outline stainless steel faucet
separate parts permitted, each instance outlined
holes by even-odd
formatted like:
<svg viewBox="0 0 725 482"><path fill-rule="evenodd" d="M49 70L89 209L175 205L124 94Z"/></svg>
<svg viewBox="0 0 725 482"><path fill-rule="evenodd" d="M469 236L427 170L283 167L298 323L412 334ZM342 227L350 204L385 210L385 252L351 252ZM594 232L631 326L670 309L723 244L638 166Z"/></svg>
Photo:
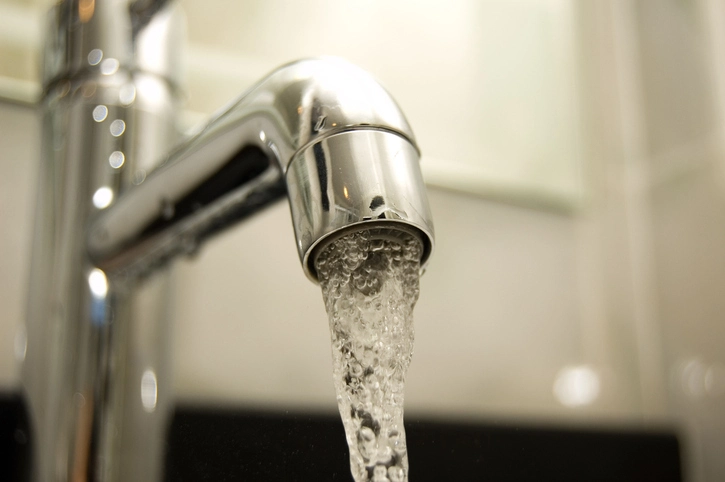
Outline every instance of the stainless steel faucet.
<svg viewBox="0 0 725 482"><path fill-rule="evenodd" d="M425 266L433 247L433 226L419 166L419 153L410 126L391 96L365 72L337 58L302 60L279 68L214 117L199 133L178 143L176 125L180 71L181 14L173 1L65 0L51 10L45 65L43 162L34 241L23 382L31 413L35 443L34 478L40 480L158 480L162 474L163 440L171 407L165 275L169 260L194 251L206 239L287 194L304 274L316 282L314 260L319 248L340 235L369 228L383 238L402 231L418 236L425 247L421 265Z"/></svg>

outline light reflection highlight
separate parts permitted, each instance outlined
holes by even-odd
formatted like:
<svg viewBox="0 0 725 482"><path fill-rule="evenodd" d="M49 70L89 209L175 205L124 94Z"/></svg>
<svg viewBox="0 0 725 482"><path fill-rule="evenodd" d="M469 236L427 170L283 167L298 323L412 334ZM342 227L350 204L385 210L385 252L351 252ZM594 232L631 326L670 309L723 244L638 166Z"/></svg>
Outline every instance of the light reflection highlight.
<svg viewBox="0 0 725 482"><path fill-rule="evenodd" d="M96 190L93 196L92 200L95 207L99 209L103 209L109 206L113 200L113 193L112 189L106 186L103 186Z"/></svg>
<svg viewBox="0 0 725 482"><path fill-rule="evenodd" d="M91 270L88 276L88 282L91 293L95 298L105 298L108 292L109 287L107 278L104 272L97 268Z"/></svg>
<svg viewBox="0 0 725 482"><path fill-rule="evenodd" d="M110 128L110 132L114 137L118 137L120 136L125 132L126 126L124 121L120 119L116 119L111 123Z"/></svg>
<svg viewBox="0 0 725 482"><path fill-rule="evenodd" d="M103 51L100 49L94 49L89 52L87 59L88 59L88 63L93 66L98 65L101 61L103 57Z"/></svg>
<svg viewBox="0 0 725 482"><path fill-rule="evenodd" d="M600 391L600 379L598 375L591 367L584 365L578 366L567 366L560 370L555 380L553 390L556 397L562 405L569 407L579 407L588 405L592 403L599 397Z"/></svg>
<svg viewBox="0 0 725 482"><path fill-rule="evenodd" d="M99 105L94 108L94 109L92 114L93 118L96 122L102 122L107 118L108 112L108 108L104 105Z"/></svg>
<svg viewBox="0 0 725 482"><path fill-rule="evenodd" d="M120 88L119 93L119 100L121 104L125 105L129 105L134 102L136 95L136 87L132 84L126 84Z"/></svg>
<svg viewBox="0 0 725 482"><path fill-rule="evenodd" d="M157 403L158 390L157 385L157 378L155 372L150 369L146 369L142 375L140 391L141 393L141 400L144 410L150 413L155 410Z"/></svg>
<svg viewBox="0 0 725 482"><path fill-rule="evenodd" d="M120 151L115 151L110 154L109 159L109 163L112 168L117 169L121 167L125 162L125 154Z"/></svg>
<svg viewBox="0 0 725 482"><path fill-rule="evenodd" d="M114 58L109 58L102 61L100 66L100 70L103 75L111 75L115 73L119 70L120 64L118 60Z"/></svg>

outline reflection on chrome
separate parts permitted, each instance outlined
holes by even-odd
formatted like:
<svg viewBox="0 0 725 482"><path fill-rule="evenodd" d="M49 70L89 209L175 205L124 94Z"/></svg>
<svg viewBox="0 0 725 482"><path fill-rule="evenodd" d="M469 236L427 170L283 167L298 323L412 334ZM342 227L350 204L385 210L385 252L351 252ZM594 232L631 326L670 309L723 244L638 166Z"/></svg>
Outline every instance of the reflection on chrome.
<svg viewBox="0 0 725 482"><path fill-rule="evenodd" d="M99 209L104 209L108 207L112 202L114 197L113 190L107 186L103 186L98 188L94 194L92 200L95 207Z"/></svg>
<svg viewBox="0 0 725 482"><path fill-rule="evenodd" d="M136 95L136 87L132 84L126 84L120 88L119 95L119 101L121 104L126 106L131 104L134 102Z"/></svg>
<svg viewBox="0 0 725 482"><path fill-rule="evenodd" d="M95 107L92 114L93 118L96 122L100 122L104 121L107 117L108 113L108 108L104 105L97 105L99 106Z"/></svg>
<svg viewBox="0 0 725 482"><path fill-rule="evenodd" d="M115 151L110 154L109 159L109 163L112 168L117 169L123 166L125 160L125 156L123 152L119 151Z"/></svg>
<svg viewBox="0 0 725 482"><path fill-rule="evenodd" d="M600 378L596 371L592 368L586 365L581 365L577 366L568 366L559 371L555 380L553 390L556 397L562 405L569 407L579 407L592 404L599 396L600 392Z"/></svg>
<svg viewBox="0 0 725 482"><path fill-rule="evenodd" d="M94 268L90 273L88 277L88 282L90 290L93 296L97 298L105 298L108 292L108 281L106 276L104 272L100 269Z"/></svg>
<svg viewBox="0 0 725 482"><path fill-rule="evenodd" d="M151 368L144 371L141 381L141 387L140 391L142 404L145 410L150 413L156 409L158 392L157 387L157 380L155 372Z"/></svg>
<svg viewBox="0 0 725 482"><path fill-rule="evenodd" d="M110 128L110 132L114 137L118 137L120 136L125 132L126 126L124 121L120 119L116 119L111 123Z"/></svg>
<svg viewBox="0 0 725 482"><path fill-rule="evenodd" d="M118 60L113 58L107 58L101 62L100 66L100 70L103 75L111 75L115 73L119 70L120 64Z"/></svg>
<svg viewBox="0 0 725 482"><path fill-rule="evenodd" d="M102 50L98 49L94 49L89 52L89 53L87 57L89 65L94 66L98 65L101 61L103 57L103 54Z"/></svg>

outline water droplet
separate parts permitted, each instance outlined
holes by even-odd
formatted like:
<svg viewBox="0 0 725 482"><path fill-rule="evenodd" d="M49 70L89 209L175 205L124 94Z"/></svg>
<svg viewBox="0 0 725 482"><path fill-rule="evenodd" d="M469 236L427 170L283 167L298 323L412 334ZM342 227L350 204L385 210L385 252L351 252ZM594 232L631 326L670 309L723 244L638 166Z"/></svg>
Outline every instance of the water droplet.
<svg viewBox="0 0 725 482"><path fill-rule="evenodd" d="M388 471L384 465L378 465L373 469L373 473L372 482L390 482L387 476Z"/></svg>
<svg viewBox="0 0 725 482"><path fill-rule="evenodd" d="M391 482L403 482L406 480L405 475L405 470L401 467L393 466L388 468L388 475Z"/></svg>

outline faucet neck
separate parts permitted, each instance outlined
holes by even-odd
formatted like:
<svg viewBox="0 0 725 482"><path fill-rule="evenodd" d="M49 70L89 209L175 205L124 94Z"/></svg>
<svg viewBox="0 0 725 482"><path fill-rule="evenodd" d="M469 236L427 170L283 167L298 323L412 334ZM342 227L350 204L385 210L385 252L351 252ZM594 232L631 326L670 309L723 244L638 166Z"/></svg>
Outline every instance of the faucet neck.
<svg viewBox="0 0 725 482"><path fill-rule="evenodd" d="M110 0L100 1L78 0L65 0L56 4L48 13L46 19L42 81L46 96L58 83L77 80L91 80L101 82L119 72L128 74L138 72L158 77L175 89L179 89L183 79L183 39L185 35L185 16L174 0Z"/></svg>
<svg viewBox="0 0 725 482"><path fill-rule="evenodd" d="M372 198L353 202L354 219L336 214L351 210L342 196L324 217L330 222L306 219L312 206L302 207L303 198L316 205L320 203L305 194L322 190L344 188L320 183L320 179L350 183L348 193L357 193L356 184L371 185L360 192L365 196L384 196L388 203L399 199L400 210L408 212L423 227L430 223L415 212L428 213L427 202L414 209L408 208L409 202L394 195L396 191L417 202L421 196L408 193L424 189L418 165L418 152L411 129L400 110L386 91L364 71L340 59L311 59L288 64L275 71L218 114L196 135L183 143L169 155L160 168L120 197L115 203L92 220L87 245L92 262L111 274L122 273L131 277L142 276L178 255L193 251L207 237L275 200L289 190L300 256L304 262L319 237L351 223L364 221L372 215ZM384 189L385 181L401 175L407 188ZM227 171L247 173L235 181L221 174ZM332 147L338 153L335 162L325 157ZM292 162L302 166L290 174ZM227 179L222 190L216 180ZM315 225L312 231L297 226ZM419 173L409 182L411 172ZM362 136L361 132L379 133ZM296 161L299 156L308 160Z"/></svg>

